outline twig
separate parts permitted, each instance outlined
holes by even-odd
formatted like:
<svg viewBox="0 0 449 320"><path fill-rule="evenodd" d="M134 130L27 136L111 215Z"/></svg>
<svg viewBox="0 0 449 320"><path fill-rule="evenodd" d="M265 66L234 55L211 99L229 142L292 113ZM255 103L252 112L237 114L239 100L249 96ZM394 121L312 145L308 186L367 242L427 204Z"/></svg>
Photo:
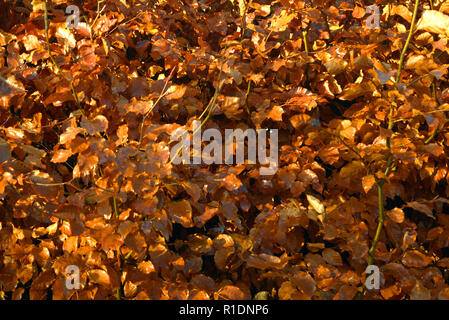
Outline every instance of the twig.
<svg viewBox="0 0 449 320"><path fill-rule="evenodd" d="M113 197L113 201L114 209L115 216L118 220L119 216L117 204L117 198L115 197Z"/></svg>
<svg viewBox="0 0 449 320"><path fill-rule="evenodd" d="M384 222L385 217L384 206L384 197L383 186L385 181L383 178L381 181L377 182L378 192L378 199L379 215L379 219L376 231L371 248L369 250L368 265L372 265L374 261L374 253L376 249L380 237Z"/></svg>
<svg viewBox="0 0 449 320"><path fill-rule="evenodd" d="M45 2L45 13L44 17L45 27L45 35L46 39L47 51L52 62L55 66L57 70L70 84L72 95L78 107L84 116L84 112L81 108L80 102L76 91L74 85L73 80L69 79L64 73L59 66L53 56L51 52L50 45L49 36L49 32L48 11L48 5L47 0Z"/></svg>
<svg viewBox="0 0 449 320"><path fill-rule="evenodd" d="M224 63L223 59L220 69L218 81L218 87L214 94L213 98L212 99L206 107L203 112L200 116L199 119L201 119L206 112L207 110L207 116L193 132L192 134L195 135L209 119L215 107L216 101L221 92L223 86L221 84L221 76ZM179 155L181 151L183 146L180 146L180 147L176 152L174 156L170 159L169 164L171 164Z"/></svg>
<svg viewBox="0 0 449 320"><path fill-rule="evenodd" d="M0 125L0 127L2 127L8 122L11 117L12 116L8 116L6 120Z"/></svg>
<svg viewBox="0 0 449 320"><path fill-rule="evenodd" d="M141 126L140 129L139 148L140 148L142 142L143 136L143 130L145 121L148 116L151 112L165 95L165 91L170 80L173 74L176 67L174 67L167 78L166 79L165 83L161 92L159 96L155 102L151 107L145 114L142 120Z"/></svg>
<svg viewBox="0 0 449 320"><path fill-rule="evenodd" d="M417 116L424 116L429 115L440 112L448 112L449 110L445 109L446 110L435 109L437 110L434 110L423 113L418 114L411 116L395 119L394 122L400 122L406 120L411 119Z"/></svg>
<svg viewBox="0 0 449 320"><path fill-rule="evenodd" d="M92 23L91 24L91 28L93 28L98 19L100 15L106 7L106 6L105 4L101 10L99 10L100 4L105 0L99 0L101 1L97 1L97 14Z"/></svg>
<svg viewBox="0 0 449 320"><path fill-rule="evenodd" d="M320 12L325 23L326 29L329 35L329 39L332 43L334 41L333 36L330 29L329 23L327 17L327 16L322 9L319 9Z"/></svg>
<svg viewBox="0 0 449 320"><path fill-rule="evenodd" d="M384 192L383 188L386 178L383 178L376 182L378 190L378 202L379 214L378 223L373 241L368 253L368 265L372 265L374 261L374 257L375 251L377 247L383 227L385 218L384 201ZM404 58L409 44L412 37L413 31L415 24L418 8L419 0L415 0L415 3L412 20L407 40L402 51L398 68L398 72L396 76L396 85L400 79L404 61ZM395 122L393 118L394 114L394 105L392 104L390 109L389 118L388 129L393 131L394 124ZM385 172L385 176L388 177L392 170L394 161L391 154L388 159L388 163ZM391 150L391 138L387 136L386 143L387 148ZM364 286L363 293L364 293L366 289Z"/></svg>
<svg viewBox="0 0 449 320"><path fill-rule="evenodd" d="M396 76L396 83L398 83L400 79L403 67L404 60L405 56L407 50L413 34L416 19L418 8L419 0L415 0L415 2L411 25L407 39L405 44L401 53L398 69L398 72Z"/></svg>
<svg viewBox="0 0 449 320"><path fill-rule="evenodd" d="M136 16L127 20L125 20L117 24L114 28L107 32L108 33L104 36L109 36L111 34L121 25L126 24L132 21L137 19L143 12L144 11L140 11Z"/></svg>
<svg viewBox="0 0 449 320"><path fill-rule="evenodd" d="M424 143L425 144L429 144L436 136L438 132L438 126L437 126L429 137ZM447 124L449 122L449 118L448 120L447 118L445 124Z"/></svg>
<svg viewBox="0 0 449 320"><path fill-rule="evenodd" d="M307 36L308 30L306 29L307 30L303 30L302 33L304 45L305 52L306 52L308 56L309 52L307 40Z"/></svg>
<svg viewBox="0 0 449 320"><path fill-rule="evenodd" d="M216 90L213 97L209 102L208 104L199 117L200 120L206 113L210 114L210 109L214 107L214 104L218 95L219 94L217 94L219 90ZM224 60L223 59L220 69L218 79L218 88L220 87L220 83L221 79L222 69L224 64Z"/></svg>
<svg viewBox="0 0 449 320"><path fill-rule="evenodd" d="M250 120L252 120L251 117L251 113L249 108L248 101L249 94L251 90L251 86L252 80L249 80L248 83L247 90L245 96L245 102L246 110L248 114L248 118L249 116Z"/></svg>
<svg viewBox="0 0 449 320"><path fill-rule="evenodd" d="M4 82L9 86L14 88L14 89L22 91L27 91L25 90L24 89L19 87L14 84L8 82L8 80L4 78L1 76L0 75L0 80Z"/></svg>
<svg viewBox="0 0 449 320"><path fill-rule="evenodd" d="M248 9L248 5L246 1L246 0L242 1L244 2L245 7L243 11L243 14L241 14L241 30L240 39L243 40L245 36L246 30L246 17ZM239 12L242 13L240 10L240 3L239 6Z"/></svg>
<svg viewBox="0 0 449 320"><path fill-rule="evenodd" d="M433 97L438 106L439 105L440 105L439 99L438 99L436 91L436 81L434 77L432 84L432 91ZM432 133L429 137L424 143L425 144L427 144L431 142L436 136L438 132L438 126L436 126L436 127ZM449 120L449 119L446 119L446 124ZM429 2L432 3L432 1Z"/></svg>
<svg viewBox="0 0 449 320"><path fill-rule="evenodd" d="M350 150L355 154L356 154L364 166L367 170L369 174L374 176L376 183L379 181L380 181L377 177L372 171L368 163L366 163L366 162L358 151L354 148L345 142L343 138L340 135L336 134L333 133L325 129L324 130L325 132L337 138Z"/></svg>

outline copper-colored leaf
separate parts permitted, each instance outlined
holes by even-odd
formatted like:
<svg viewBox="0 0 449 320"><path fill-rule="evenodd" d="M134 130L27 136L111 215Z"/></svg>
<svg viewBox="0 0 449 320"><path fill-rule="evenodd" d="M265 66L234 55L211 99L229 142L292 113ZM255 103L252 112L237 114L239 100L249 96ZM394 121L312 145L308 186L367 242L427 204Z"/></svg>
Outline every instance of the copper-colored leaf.
<svg viewBox="0 0 449 320"><path fill-rule="evenodd" d="M395 208L391 210L387 210L387 216L397 223L402 223L404 220L404 213L402 209L398 208Z"/></svg>
<svg viewBox="0 0 449 320"><path fill-rule="evenodd" d="M367 192L368 194L369 189L370 191L371 189L376 182L375 179L376 178L372 175L368 175L362 178L362 186L366 194Z"/></svg>
<svg viewBox="0 0 449 320"><path fill-rule="evenodd" d="M85 129L89 134L93 134L101 132L105 132L108 127L108 121L106 117L102 115L99 115L94 118L95 119L89 120L85 118L84 117L81 123L81 127Z"/></svg>
<svg viewBox="0 0 449 320"><path fill-rule="evenodd" d="M417 24L417 30L423 30L434 33L438 34L447 35L449 28L449 16L441 12L434 10L424 10L422 15Z"/></svg>
<svg viewBox="0 0 449 320"><path fill-rule="evenodd" d="M243 291L239 287L230 285L227 285L222 288L214 294L214 298L217 300L244 300L248 298Z"/></svg>
<svg viewBox="0 0 449 320"><path fill-rule="evenodd" d="M61 149L60 149L56 151L55 152L51 160L51 162L58 163L66 162L67 160L72 154L71 150Z"/></svg>
<svg viewBox="0 0 449 320"><path fill-rule="evenodd" d="M433 262L432 258L416 250L410 250L412 251L407 251L402 258L402 263L407 266L410 267L415 267L419 268L427 266Z"/></svg>
<svg viewBox="0 0 449 320"><path fill-rule="evenodd" d="M96 269L88 271L88 275L90 282L98 284L105 286L109 286L111 284L111 280L107 272L101 269Z"/></svg>
<svg viewBox="0 0 449 320"><path fill-rule="evenodd" d="M180 200L182 201L173 201L167 204L167 213L168 211L170 217L174 222L179 223L183 226L188 228L193 226L192 215L192 208L189 201L185 200Z"/></svg>

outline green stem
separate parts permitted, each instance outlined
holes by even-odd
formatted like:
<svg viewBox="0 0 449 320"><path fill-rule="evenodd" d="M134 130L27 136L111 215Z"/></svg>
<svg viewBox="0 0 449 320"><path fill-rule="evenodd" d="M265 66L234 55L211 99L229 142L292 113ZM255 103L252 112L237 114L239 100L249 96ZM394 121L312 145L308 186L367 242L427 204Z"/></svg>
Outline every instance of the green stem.
<svg viewBox="0 0 449 320"><path fill-rule="evenodd" d="M418 9L419 1L420 0L415 0L414 10L413 13L410 30L404 47L401 53L400 60L398 68L398 72L396 76L396 83L398 83L400 79L403 67L404 60L405 56L407 50L412 37L416 19Z"/></svg>
<svg viewBox="0 0 449 320"><path fill-rule="evenodd" d="M113 197L113 201L115 216L118 220L119 217L118 209L117 205L117 201L116 197Z"/></svg>
<svg viewBox="0 0 449 320"><path fill-rule="evenodd" d="M176 68L173 68L168 77L167 77L163 87L161 93L155 102L148 111L147 111L143 117L140 129L139 145L138 143L139 148L139 150L142 142L144 125L146 119L151 112L161 100L165 95L167 87L168 84L172 76L175 69Z"/></svg>
<svg viewBox="0 0 449 320"><path fill-rule="evenodd" d="M378 223L373 241L368 253L368 265L372 265L374 261L374 257L375 251L381 235L384 223L385 218L384 199L384 192L383 188L386 178L383 178L376 182L378 190L378 206L379 214ZM401 54L398 68L398 72L396 76L396 83L398 83L400 79L403 67L405 55L412 37L416 19L418 8L419 0L415 0L415 2L411 25L407 39ZM388 129L393 131L394 125L394 104L392 104L390 108L389 116ZM385 176L389 177L388 176L392 170L393 162L394 164L393 157L390 155L388 159L387 167L385 172ZM386 145L389 150L391 155L391 139L389 136L386 140ZM365 288L364 286L363 293L366 292Z"/></svg>
<svg viewBox="0 0 449 320"><path fill-rule="evenodd" d="M379 215L379 219L378 224L371 248L370 247L369 252L368 265L372 265L374 261L374 254L380 237L384 222L385 216L383 200L384 196L383 188L384 180L382 180L377 184L378 190L378 199Z"/></svg>
<svg viewBox="0 0 449 320"><path fill-rule="evenodd" d="M438 133L438 128L437 126L429 137L424 143L424 144L428 144L435 138ZM449 122L449 118L448 120L447 118L445 123L448 123Z"/></svg>
<svg viewBox="0 0 449 320"><path fill-rule="evenodd" d="M307 36L308 30L303 30L302 33L304 45L305 51L308 55L309 53L309 52L307 40Z"/></svg>
<svg viewBox="0 0 449 320"><path fill-rule="evenodd" d="M218 79L218 87L211 101L206 107L205 109L200 116L199 119L201 119L207 111L207 114L205 118L196 129L192 132L193 137L203 126L208 120L210 117L215 107L216 102L218 97L220 94L223 87L220 83L221 81L221 76L224 63L224 59L221 65L219 74ZM182 148L182 146L181 145L171 160L167 163L171 164L178 157L181 152Z"/></svg>

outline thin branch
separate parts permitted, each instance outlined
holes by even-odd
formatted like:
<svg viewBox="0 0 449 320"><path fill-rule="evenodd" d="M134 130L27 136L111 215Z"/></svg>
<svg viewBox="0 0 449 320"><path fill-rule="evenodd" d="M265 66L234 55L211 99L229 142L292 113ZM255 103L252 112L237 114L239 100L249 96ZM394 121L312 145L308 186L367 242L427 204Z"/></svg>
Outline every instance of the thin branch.
<svg viewBox="0 0 449 320"><path fill-rule="evenodd" d="M214 94L214 95L210 102L206 107L202 114L200 115L199 119L201 119L207 110L207 116L193 132L192 135L195 135L203 126L208 120L210 117L215 107L217 99L221 92L223 86L221 84L221 79L222 71L224 63L223 59L220 69L218 80L218 87ZM180 146L173 157L170 159L169 164L171 164L179 155L183 147L184 146Z"/></svg>
<svg viewBox="0 0 449 320"><path fill-rule="evenodd" d="M304 45L305 52L306 52L308 56L309 54L309 52L307 40L307 36L308 30L303 30L302 33Z"/></svg>
<svg viewBox="0 0 449 320"><path fill-rule="evenodd" d="M47 51L52 62L56 68L57 70L70 84L72 95L78 107L81 111L83 113L80 103L73 81L66 76L57 63L51 52L50 46L49 35L49 31L48 10L48 5L47 0L45 2L45 12L44 16L45 28L45 32Z"/></svg>
<svg viewBox="0 0 449 320"><path fill-rule="evenodd" d="M419 0L415 0L415 2L411 25L407 39L405 44L401 53L398 69L398 72L396 76L396 83L398 83L400 79L403 67L404 60L405 56L407 50L413 34L416 19L418 8Z"/></svg>
<svg viewBox="0 0 449 320"><path fill-rule="evenodd" d="M12 83L8 82L8 80L4 78L1 76L0 75L0 80L4 82L9 86L12 87L17 90L22 91L27 91L24 89L19 87Z"/></svg>
<svg viewBox="0 0 449 320"><path fill-rule="evenodd" d="M377 183L378 191L378 196L379 216L378 220L379 219L376 231L371 248L369 250L368 265L372 265L374 261L374 253L376 249L383 227L385 216L384 206L383 202L384 202L383 198L384 198L383 186L384 180L383 180L379 183Z"/></svg>
<svg viewBox="0 0 449 320"><path fill-rule="evenodd" d="M438 106L440 105L439 99L438 99L436 91L436 81L434 77L432 84L432 91L433 97ZM436 126L434 130L427 140L423 143L426 144L427 144L431 142L436 136L438 132L438 126ZM449 119L446 119L446 124L449 120ZM432 3L432 1L429 2Z"/></svg>
<svg viewBox="0 0 449 320"><path fill-rule="evenodd" d="M319 9L319 10L321 13L323 19L325 23L326 29L329 35L329 39L332 43L334 41L333 36L331 32L327 16L322 9Z"/></svg>
<svg viewBox="0 0 449 320"><path fill-rule="evenodd" d="M117 198L115 197L113 197L113 201L114 211L116 219L120 218L119 217L117 202Z"/></svg>
<svg viewBox="0 0 449 320"><path fill-rule="evenodd" d="M248 98L251 90L251 86L252 80L249 80L248 83L247 90L244 97L246 110L248 114L249 119L251 120L251 114L248 103Z"/></svg>
<svg viewBox="0 0 449 320"><path fill-rule="evenodd" d="M386 181L385 177L376 182L378 189L378 202L379 214L378 223L373 241L368 253L368 265L372 265L374 261L374 256L380 237L383 227L385 218L384 199L384 193L383 186ZM398 72L396 76L396 85L400 79L404 61L404 58L412 36L415 24L418 8L419 0L415 0L415 4L409 34L401 54L400 60L398 68ZM393 118L394 116L394 105L392 104L390 109L389 118L388 129L393 131L394 124L395 122ZM391 154L388 159L388 163L385 172L385 176L388 176L392 170L393 164L394 162ZM387 148L391 150L391 138L387 136L386 143Z"/></svg>
<svg viewBox="0 0 449 320"><path fill-rule="evenodd" d="M376 183L380 181L377 177L373 172L368 164L357 150L345 142L343 138L340 135L336 134L333 133L325 129L324 130L325 132L337 138L351 151L355 154L356 154L364 166L367 170L369 174L374 176Z"/></svg>
<svg viewBox="0 0 449 320"><path fill-rule="evenodd" d="M146 119L151 112L165 95L166 92L165 91L170 80L174 72L175 68L175 66L171 71L169 75L166 79L162 90L159 96L155 102L151 107L145 114L142 120L141 126L140 128L139 147L140 148L142 141L143 137L143 133L144 125Z"/></svg>
<svg viewBox="0 0 449 320"><path fill-rule="evenodd" d="M437 126L429 137L424 143L424 144L428 144L435 138L438 133L438 126ZM446 119L445 123L446 125L449 121L449 119Z"/></svg>

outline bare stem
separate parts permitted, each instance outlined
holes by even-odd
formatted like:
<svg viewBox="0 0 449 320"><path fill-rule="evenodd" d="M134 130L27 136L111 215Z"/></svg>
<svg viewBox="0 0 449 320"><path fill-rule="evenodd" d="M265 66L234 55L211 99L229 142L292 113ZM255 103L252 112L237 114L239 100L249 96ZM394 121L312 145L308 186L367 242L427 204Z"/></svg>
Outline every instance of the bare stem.
<svg viewBox="0 0 449 320"><path fill-rule="evenodd" d="M225 61L223 60L221 65L219 74L218 79L218 86L215 92L213 97L206 107L202 113L199 118L200 119L207 113L206 117L205 118L196 129L197 130L192 131L194 136L203 126L208 120L210 117L215 107L217 99L221 92L223 86L221 84L221 78L223 66ZM179 155L182 149L181 145L173 157L170 159L169 164L173 164L172 163Z"/></svg>
<svg viewBox="0 0 449 320"><path fill-rule="evenodd" d="M166 78L164 86L159 96L155 102L151 107L145 114L142 120L141 126L140 128L139 147L139 149L142 142L144 125L146 119L151 112L165 95L167 86L174 72L175 68L174 67L167 78Z"/></svg>
<svg viewBox="0 0 449 320"><path fill-rule="evenodd" d="M401 54L399 63L398 70L396 77L396 83L398 83L400 79L403 67L404 60L405 56L407 50L413 34L416 18L418 9L419 1L420 0L415 0L415 2L411 25L407 39L402 51Z"/></svg>
<svg viewBox="0 0 449 320"><path fill-rule="evenodd" d="M379 215L379 219L378 224L372 245L369 251L368 265L372 265L374 261L374 253L376 249L380 237L384 222L385 216L383 200L384 196L383 188L384 180L382 180L382 182L377 183L378 191L378 197Z"/></svg>
<svg viewBox="0 0 449 320"><path fill-rule="evenodd" d="M378 223L373 241L368 253L368 265L372 265L374 261L374 256L380 237L383 227L385 218L384 197L384 191L383 186L386 181L386 177L376 181L377 186L378 190L378 210L379 212ZM402 70L403 68L404 58L412 36L415 24L418 8L419 0L415 0L413 15L409 32L406 42L403 49L401 53L400 60L398 68L398 72L396 76L396 83L398 83L400 79ZM394 123L394 104L392 104L390 109L389 116L388 129L393 131ZM385 171L385 176L388 177L392 170L394 161L391 154L388 159L387 167ZM387 136L386 143L387 148L391 151L391 138ZM364 293L366 288L365 287L363 291Z"/></svg>

